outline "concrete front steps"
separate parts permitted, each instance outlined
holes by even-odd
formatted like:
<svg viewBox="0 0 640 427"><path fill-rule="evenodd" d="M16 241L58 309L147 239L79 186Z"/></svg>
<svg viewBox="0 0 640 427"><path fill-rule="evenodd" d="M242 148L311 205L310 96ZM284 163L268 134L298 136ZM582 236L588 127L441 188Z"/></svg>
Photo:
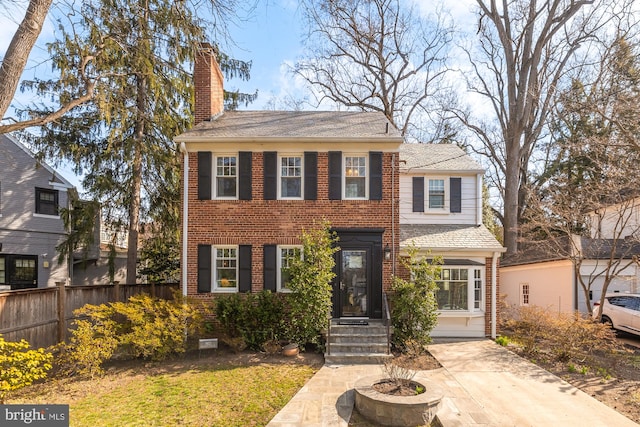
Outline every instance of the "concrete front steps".
<svg viewBox="0 0 640 427"><path fill-rule="evenodd" d="M373 319L365 319L368 324L340 324L341 320L335 318L331 323L325 354L325 363L330 364L380 364L394 356L387 354L387 330L381 320ZM353 319L342 319L342 323L348 322Z"/></svg>

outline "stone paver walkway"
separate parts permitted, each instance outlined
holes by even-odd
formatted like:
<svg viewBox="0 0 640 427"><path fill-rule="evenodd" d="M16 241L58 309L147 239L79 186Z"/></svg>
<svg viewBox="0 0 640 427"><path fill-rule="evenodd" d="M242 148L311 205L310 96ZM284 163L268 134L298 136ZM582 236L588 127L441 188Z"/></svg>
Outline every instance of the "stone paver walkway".
<svg viewBox="0 0 640 427"><path fill-rule="evenodd" d="M604 426L637 426L637 424L557 377L488 340L459 341L441 342L429 346L430 353L442 364L443 368L431 371L424 371L419 374L435 382L444 392L443 406L437 415L444 427L463 426L547 426L579 427ZM354 384L359 377L382 373L382 365L324 365L273 419L267 427L320 427L347 426L354 404Z"/></svg>

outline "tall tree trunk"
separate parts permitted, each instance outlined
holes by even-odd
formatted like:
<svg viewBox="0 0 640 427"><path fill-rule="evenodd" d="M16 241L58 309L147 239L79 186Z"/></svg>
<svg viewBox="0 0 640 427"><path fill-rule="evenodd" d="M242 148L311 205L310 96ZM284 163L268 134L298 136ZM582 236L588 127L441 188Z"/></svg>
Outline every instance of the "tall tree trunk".
<svg viewBox="0 0 640 427"><path fill-rule="evenodd" d="M504 244L507 249L506 255L513 255L517 253L518 249L518 228L519 220L518 216L519 208L519 202L520 160L520 145L518 139L514 138L515 140L506 141L507 148L505 182L504 207Z"/></svg>
<svg viewBox="0 0 640 427"><path fill-rule="evenodd" d="M17 89L20 78L25 67L30 53L42 29L44 22L53 0L31 0L24 18L16 31L6 52L0 67L0 119L4 118L7 111Z"/></svg>
<svg viewBox="0 0 640 427"><path fill-rule="evenodd" d="M137 75L137 119L133 147L132 180L132 191L129 210L129 222L128 239L126 284L132 284L136 283L137 273L137 260L139 228L141 200L142 166L142 153L144 141L145 125L146 96L147 84L147 77L143 75Z"/></svg>

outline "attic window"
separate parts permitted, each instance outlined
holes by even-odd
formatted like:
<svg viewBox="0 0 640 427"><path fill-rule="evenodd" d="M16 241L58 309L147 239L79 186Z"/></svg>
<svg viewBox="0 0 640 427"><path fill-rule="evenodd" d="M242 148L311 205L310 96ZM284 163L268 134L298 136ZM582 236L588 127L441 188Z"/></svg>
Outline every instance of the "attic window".
<svg viewBox="0 0 640 427"><path fill-rule="evenodd" d="M49 189L40 188L36 188L36 202L35 213L37 214L57 216L58 214L58 191Z"/></svg>

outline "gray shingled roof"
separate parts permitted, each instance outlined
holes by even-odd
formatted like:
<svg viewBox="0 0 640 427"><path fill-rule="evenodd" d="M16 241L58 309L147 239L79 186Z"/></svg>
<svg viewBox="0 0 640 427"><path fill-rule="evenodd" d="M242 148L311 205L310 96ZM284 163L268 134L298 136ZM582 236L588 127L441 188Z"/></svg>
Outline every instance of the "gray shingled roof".
<svg viewBox="0 0 640 427"><path fill-rule="evenodd" d="M485 172L481 165L474 160L458 146L453 144L409 143L405 143L400 148L400 159L407 162L401 165L402 170L410 172L414 170L443 171L475 171L479 173Z"/></svg>
<svg viewBox="0 0 640 427"><path fill-rule="evenodd" d="M442 249L449 249L453 250L458 249L503 251L505 250L502 246L488 230L485 226L465 225L414 225L400 224L400 247L410 247L413 243L417 247L437 250Z"/></svg>
<svg viewBox="0 0 640 427"><path fill-rule="evenodd" d="M382 113L373 112L317 111L270 111L238 111L226 112L211 121L201 122L192 129L176 137L176 141L180 142L186 139L211 139L282 138L301 138L346 139L353 138L376 139L397 139L401 141L401 134L387 119Z"/></svg>

